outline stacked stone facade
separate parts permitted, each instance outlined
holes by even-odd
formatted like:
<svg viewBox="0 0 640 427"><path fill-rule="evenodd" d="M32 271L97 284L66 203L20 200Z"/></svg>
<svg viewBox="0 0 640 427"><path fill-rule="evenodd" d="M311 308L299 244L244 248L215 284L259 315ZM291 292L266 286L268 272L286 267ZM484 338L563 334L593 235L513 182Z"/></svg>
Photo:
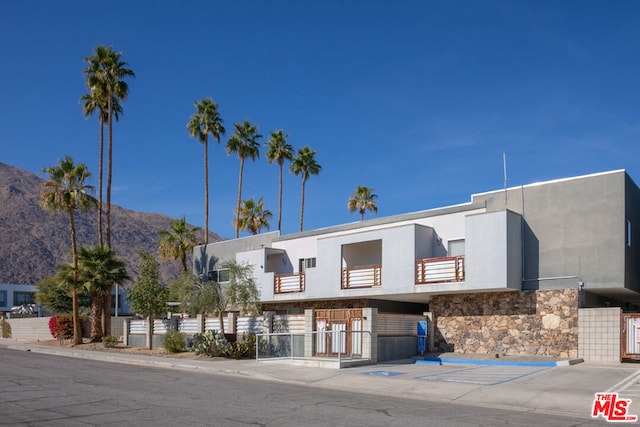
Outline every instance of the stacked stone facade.
<svg viewBox="0 0 640 427"><path fill-rule="evenodd" d="M560 289L558 290L545 290L468 294L442 295L434 296L430 304L435 320L435 350L465 353L481 353L505 355L532 355L566 357L577 357L578 347L578 289Z"/></svg>

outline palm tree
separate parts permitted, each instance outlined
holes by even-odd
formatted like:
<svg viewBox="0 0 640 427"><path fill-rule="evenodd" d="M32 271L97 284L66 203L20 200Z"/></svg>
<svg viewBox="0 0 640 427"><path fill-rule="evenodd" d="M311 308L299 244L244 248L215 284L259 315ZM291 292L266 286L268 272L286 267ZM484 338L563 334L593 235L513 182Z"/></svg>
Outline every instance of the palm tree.
<svg viewBox="0 0 640 427"><path fill-rule="evenodd" d="M94 248L80 248L78 255L78 273L80 281L90 294L92 298L91 315L91 335L92 341L97 341L101 339L103 335L103 304L104 296L108 293L110 294L114 283L122 284L125 280L129 279L125 267L125 262L115 257L112 251L102 246L97 246Z"/></svg>
<svg viewBox="0 0 640 427"><path fill-rule="evenodd" d="M115 110L113 100L124 101L128 95L128 85L123 79L127 77L135 77L134 71L127 68L128 63L121 60L122 53L113 51L113 48L100 45L95 48L94 55L84 58L88 65L83 71L87 77L87 85L92 93L96 93L99 98L106 99L108 130L108 150L107 182L106 235L107 248L111 249L111 225L110 221L111 207L112 172L113 157L112 142L113 130L112 126Z"/></svg>
<svg viewBox="0 0 640 427"><path fill-rule="evenodd" d="M305 184L308 178L312 175L318 175L323 168L316 162L315 158L316 152L309 147L306 146L298 150L297 157L292 162L289 170L297 176L302 175L301 205L300 218L300 233L303 229L304 202L305 198Z"/></svg>
<svg viewBox="0 0 640 427"><path fill-rule="evenodd" d="M211 98L206 99L204 98L199 102L194 102L197 112L192 115L187 127L191 137L197 137L199 142L204 145L204 173L205 195L205 213L204 236L204 244L208 244L209 203L208 181L208 137L209 133L220 144L220 139L225 133L225 129L223 125L223 121L218 111L218 104L213 102Z"/></svg>
<svg viewBox="0 0 640 427"><path fill-rule="evenodd" d="M364 215L366 210L373 213L377 213L377 205L375 200L378 196L372 192L375 189L363 186L357 186L356 190L350 197L348 201L348 208L351 214L352 213L359 211L362 220L364 219Z"/></svg>
<svg viewBox="0 0 640 427"><path fill-rule="evenodd" d="M82 344L81 328L78 307L78 255L75 222L75 213L76 209L87 211L98 204L96 200L91 194L95 187L85 184L91 175L85 163L76 165L71 157L67 155L59 161L56 166L44 168L43 171L49 175L49 179L42 184L41 203L42 207L54 213L66 211L69 217L72 252L73 285L72 292L72 311L74 327L74 345Z"/></svg>
<svg viewBox="0 0 640 427"><path fill-rule="evenodd" d="M103 198L103 165L104 143L104 124L108 119L108 104L105 100L100 90L96 87L88 93L83 95L80 100L83 104L83 111L85 118L92 116L97 110L100 130L99 154L98 193L98 241L101 246L104 244L103 233L103 210L102 206ZM112 102L114 115L117 122L122 111L122 108L115 96Z"/></svg>
<svg viewBox="0 0 640 427"><path fill-rule="evenodd" d="M285 141L288 139L289 135L283 135L283 130L278 130L278 131L271 133L270 139L267 143L268 148L267 155L268 162L271 163L276 162L279 167L279 197L278 220L278 230L281 230L282 206L283 183L282 178L284 161L293 161L293 147Z"/></svg>
<svg viewBox="0 0 640 427"><path fill-rule="evenodd" d="M240 164L238 190L238 194L236 207L235 232L235 237L239 238L239 219L242 189L242 184L244 163L246 158L250 158L255 161L259 157L260 149L260 145L258 140L263 136L257 133L258 127L250 124L249 120L245 120L242 124L235 123L235 130L226 144L227 155L236 152L240 160Z"/></svg>
<svg viewBox="0 0 640 427"><path fill-rule="evenodd" d="M256 203L253 198L243 201L241 205L239 219L240 223L239 228L241 230L249 230L252 235L259 234L263 226L267 231L270 227L269 220L272 216L272 214L269 210L265 210L262 196Z"/></svg>
<svg viewBox="0 0 640 427"><path fill-rule="evenodd" d="M170 230L162 230L158 232L160 239L158 252L162 260L180 260L184 273L188 273L187 258L187 254L192 252L193 248L197 243L195 232L199 230L199 227L194 227L188 228L185 215L180 219L173 219Z"/></svg>

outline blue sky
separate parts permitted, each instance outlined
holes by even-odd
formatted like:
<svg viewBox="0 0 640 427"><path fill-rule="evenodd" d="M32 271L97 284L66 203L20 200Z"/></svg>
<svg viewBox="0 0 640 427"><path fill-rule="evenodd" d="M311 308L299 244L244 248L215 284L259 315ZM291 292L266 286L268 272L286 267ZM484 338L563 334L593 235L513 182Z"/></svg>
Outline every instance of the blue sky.
<svg viewBox="0 0 640 427"><path fill-rule="evenodd" d="M100 2L5 1L0 3L0 86L0 161L37 173L68 153L97 173L98 119L84 119L78 99L86 92L82 61L99 43L114 47L135 71L121 121L114 125L114 203L130 209L162 213L203 226L203 146L189 136L186 127L195 101L210 96L217 102L229 136L234 123L247 119L258 126L265 142L272 131L283 128L294 148L310 145L324 171L307 182L304 220L305 230L357 221L358 215L349 213L345 203L358 184L376 188L380 217L467 202L471 194L503 187L502 152L506 153L509 186L623 168L639 181L640 127L640 1L512 1L490 0L448 1L148 1L107 2L114 12L104 12ZM232 237L239 164L237 156L226 157L223 145L210 144L210 229L225 237ZM268 164L263 152L258 162L245 164L243 198L264 196L266 207L273 212L272 229L277 227L277 166ZM284 184L283 233L298 231L301 178L286 174Z"/></svg>

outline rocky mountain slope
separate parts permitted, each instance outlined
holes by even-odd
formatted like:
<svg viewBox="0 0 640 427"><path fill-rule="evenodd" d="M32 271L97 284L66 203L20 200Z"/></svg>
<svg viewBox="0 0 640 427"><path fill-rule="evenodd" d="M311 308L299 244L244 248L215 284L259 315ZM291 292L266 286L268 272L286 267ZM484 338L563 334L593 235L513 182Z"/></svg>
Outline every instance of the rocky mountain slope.
<svg viewBox="0 0 640 427"><path fill-rule="evenodd" d="M54 274L57 265L70 261L71 246L68 215L62 214L52 214L40 207L39 200L43 179L29 172L0 162L0 283L35 284L44 277ZM158 231L169 229L172 219L165 215L132 211L112 204L112 245L116 255L127 261L129 274L133 277L137 276L137 251L143 249L156 254L158 246ZM97 212L85 213L77 212L76 222L78 245L88 247L95 246L97 242ZM180 275L180 266L178 261L161 262L161 278L166 282ZM210 233L209 242L222 240L215 233Z"/></svg>

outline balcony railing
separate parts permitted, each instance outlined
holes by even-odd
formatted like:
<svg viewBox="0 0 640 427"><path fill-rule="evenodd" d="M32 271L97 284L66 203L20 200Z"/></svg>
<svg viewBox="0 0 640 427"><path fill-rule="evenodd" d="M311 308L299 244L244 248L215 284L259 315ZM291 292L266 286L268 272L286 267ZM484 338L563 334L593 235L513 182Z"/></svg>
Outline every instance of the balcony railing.
<svg viewBox="0 0 640 427"><path fill-rule="evenodd" d="M343 268L342 273L342 283L341 285L342 289L361 288L376 287L381 286L381 265L367 265L365 266L360 266Z"/></svg>
<svg viewBox="0 0 640 427"><path fill-rule="evenodd" d="M274 294L286 293L299 292L304 292L305 288L305 272L300 273L282 274L275 275L274 280Z"/></svg>
<svg viewBox="0 0 640 427"><path fill-rule="evenodd" d="M416 261L416 284L425 284L449 282L459 282L465 280L464 256L454 256L452 257L429 258Z"/></svg>

